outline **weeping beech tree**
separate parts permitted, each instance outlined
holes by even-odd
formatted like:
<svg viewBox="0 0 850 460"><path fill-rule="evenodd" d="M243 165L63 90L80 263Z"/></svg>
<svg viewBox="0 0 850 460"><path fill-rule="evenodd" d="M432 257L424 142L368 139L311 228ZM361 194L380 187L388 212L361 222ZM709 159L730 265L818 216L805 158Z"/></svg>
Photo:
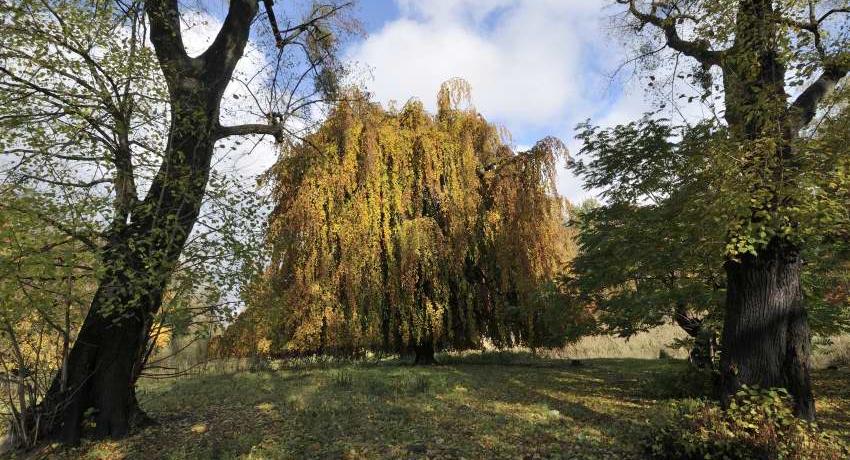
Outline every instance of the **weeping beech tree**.
<svg viewBox="0 0 850 460"><path fill-rule="evenodd" d="M567 337L563 326L573 319L555 280L573 254L564 222L564 203L555 190L555 160L566 153L561 141L547 137L526 152L515 152L503 141L500 131L468 106L469 88L462 80L452 80L440 89L437 115L427 113L420 102L413 100L399 110L386 110L357 96L337 107L318 132L286 151L270 172L276 205L269 222L270 267L249 293L249 313L270 326L271 349L276 353L355 353L366 349L415 353L417 363L432 363L435 350L478 348L487 338L500 347L521 344L533 346L561 344ZM231 343L254 343L240 339L234 327Z"/></svg>
<svg viewBox="0 0 850 460"><path fill-rule="evenodd" d="M802 211L833 186L809 182L812 158L831 156L828 151L810 148L806 140L817 128L817 115L829 107L830 96L850 70L847 49L848 40L847 3L842 1L758 0L617 0L625 9L634 31L649 33L650 44L641 50L643 59L667 50L690 59L694 66L675 71L671 81L685 80L701 92L688 98L707 102L716 98L723 100L722 118L725 123L725 145L709 153L735 160L726 173L725 191L730 205L726 214L726 293L721 362L724 399L725 404L741 385L787 388L795 399L796 415L813 420L815 412L809 373L810 333L801 283L803 249L811 242L807 231L824 224L834 227L834 222L808 221Z"/></svg>

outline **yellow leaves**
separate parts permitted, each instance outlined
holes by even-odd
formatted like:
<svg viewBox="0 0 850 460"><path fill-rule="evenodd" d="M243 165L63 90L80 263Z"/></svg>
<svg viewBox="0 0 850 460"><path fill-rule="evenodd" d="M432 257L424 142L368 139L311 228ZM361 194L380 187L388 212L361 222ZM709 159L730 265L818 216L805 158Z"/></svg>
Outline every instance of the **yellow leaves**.
<svg viewBox="0 0 850 460"><path fill-rule="evenodd" d="M270 352L272 343L268 338L262 338L257 341L256 351L263 356L267 356Z"/></svg>
<svg viewBox="0 0 850 460"><path fill-rule="evenodd" d="M498 314L484 297L493 295L476 284L483 281L468 264L504 264L505 270L485 266L476 270L502 276L486 281L524 291L555 272L563 263L563 214L549 176L553 165L552 152L542 147L530 155L517 155L502 141L510 137L472 111L460 109L468 99L469 87L462 81L448 82L440 91L440 111L435 117L425 111L421 102L411 99L400 112L386 111L369 102L353 101L339 105L319 130L299 146L292 147L273 169L273 181L277 206L269 224L268 243L273 247L271 269L257 282L283 286L248 307L276 312L272 329L289 350L309 351L358 347L398 347L427 336L439 340L450 321L471 323L484 316ZM508 165L481 177L480 170L497 161ZM475 336L484 326L470 323L462 328Z"/></svg>
<svg viewBox="0 0 850 460"><path fill-rule="evenodd" d="M471 85L465 80L461 78L453 78L443 83L439 91L437 104L438 108L438 116L445 116L449 113L459 111L465 103L465 110L473 110L471 93L472 93Z"/></svg>
<svg viewBox="0 0 850 460"><path fill-rule="evenodd" d="M167 326L162 326L159 324L155 324L152 328L152 330L157 332L155 339L155 349L159 350L164 348L168 346L171 342L173 333L172 328Z"/></svg>
<svg viewBox="0 0 850 460"><path fill-rule="evenodd" d="M206 433L209 429L208 425L202 422L194 424L190 427L190 431L195 434L202 434Z"/></svg>
<svg viewBox="0 0 850 460"><path fill-rule="evenodd" d="M277 407L274 403L268 402L262 402L264 403L256 404L255 408L264 413L270 413L277 409Z"/></svg>

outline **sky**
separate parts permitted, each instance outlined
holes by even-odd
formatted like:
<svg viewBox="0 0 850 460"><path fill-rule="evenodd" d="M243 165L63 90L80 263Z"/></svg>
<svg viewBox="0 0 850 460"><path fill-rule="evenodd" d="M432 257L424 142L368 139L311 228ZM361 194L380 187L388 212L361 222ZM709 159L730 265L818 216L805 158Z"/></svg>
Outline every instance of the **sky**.
<svg viewBox="0 0 850 460"><path fill-rule="evenodd" d="M581 147L574 138L576 124L591 119L594 124L609 126L637 119L652 108L637 80L628 69L614 77L615 71L629 56L623 38L614 31L611 18L620 11L611 0L360 0L355 7L354 16L361 21L365 33L349 40L342 51L344 56L354 67L358 82L363 83L377 101L403 103L415 96L433 111L439 86L450 78L461 77L471 84L473 104L484 117L508 130L518 150L526 149L545 136L555 136L565 142L574 155ZM220 25L221 11L193 23L201 25L184 31L184 40L190 53L203 51L211 41ZM272 165L275 157L270 141L266 140L250 155L237 155L232 161L233 168L254 173ZM574 203L593 196L566 168L564 160L558 173L558 191ZM263 53L250 43L245 56L236 69L247 76L264 63ZM231 98L229 94L223 107L223 121L244 122L239 106L249 98ZM239 86L232 83L228 93L239 93Z"/></svg>
<svg viewBox="0 0 850 460"><path fill-rule="evenodd" d="M385 103L392 100L402 103L414 96L433 109L440 84L455 76L470 82L474 106L488 119L509 129L517 147L522 149L549 135L560 137L574 154L581 148L574 138L576 124L590 118L596 124L611 125L636 119L651 108L639 86L625 71L614 78L615 69L627 59L627 51L612 28L611 17L617 13L606 0L362 0L356 12L366 30L366 36L349 44L345 55L366 72L365 84L376 99ZM562 164L558 177L558 190L573 202L592 196Z"/></svg>

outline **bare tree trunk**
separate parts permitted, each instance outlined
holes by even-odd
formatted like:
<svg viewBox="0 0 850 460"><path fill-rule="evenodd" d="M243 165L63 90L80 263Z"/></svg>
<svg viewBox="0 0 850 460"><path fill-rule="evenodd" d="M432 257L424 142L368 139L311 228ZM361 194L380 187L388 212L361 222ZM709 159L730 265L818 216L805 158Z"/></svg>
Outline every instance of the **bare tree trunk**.
<svg viewBox="0 0 850 460"><path fill-rule="evenodd" d="M430 341L426 341L422 343L417 344L413 347L414 355L414 365L432 365L436 364L434 344Z"/></svg>
<svg viewBox="0 0 850 460"><path fill-rule="evenodd" d="M746 256L739 262L727 262L727 307L723 335L722 371L723 403L728 404L731 396L743 385L757 385L763 388L785 387L794 398L796 415L811 421L816 415L809 374L810 340L800 281L802 265L798 249L775 238L758 256Z"/></svg>

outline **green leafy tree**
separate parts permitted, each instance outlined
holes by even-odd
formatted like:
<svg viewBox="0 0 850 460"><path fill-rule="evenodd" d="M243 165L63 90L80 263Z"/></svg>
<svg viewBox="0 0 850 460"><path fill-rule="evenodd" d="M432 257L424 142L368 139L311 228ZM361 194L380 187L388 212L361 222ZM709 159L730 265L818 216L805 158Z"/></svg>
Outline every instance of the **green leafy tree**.
<svg viewBox="0 0 850 460"><path fill-rule="evenodd" d="M723 99L724 139L715 143L704 154L728 161L717 170L715 189L722 199L715 204L726 232L725 264L726 287L721 368L725 403L742 384L787 388L794 397L797 415L813 420L815 411L809 375L810 333L802 287L803 253L812 243L811 230L824 227L818 215L826 201L818 198L831 182L823 182L825 171L813 166L825 156L836 158L836 153L822 150L805 141L817 127L813 120L850 69L846 53L847 9L845 2L748 0L711 1L691 0L655 2L620 0L636 32L646 31L650 46L644 48L687 56L694 64L688 73L673 73L672 80L685 79L702 92L689 98L709 101L716 94ZM840 226L830 223L829 227L838 230Z"/></svg>
<svg viewBox="0 0 850 460"><path fill-rule="evenodd" d="M38 440L38 433L34 431L31 409L37 405L49 385L56 369L63 369L76 333L85 315L90 297L96 285L95 257L80 242L43 223L39 218L28 211L34 208L58 218L66 217L71 209L48 201L31 190L0 189L0 296L0 378L4 379L3 413L10 422L8 431L16 443L29 446Z"/></svg>
<svg viewBox="0 0 850 460"><path fill-rule="evenodd" d="M337 19L344 3L316 3L306 9L303 20L292 17L292 27L278 28L268 1L265 21L257 21L260 3L255 0L233 1L212 44L199 55L189 56L181 36L181 9L176 0L97 2L20 0L0 3L0 142L4 151L4 182L28 186L72 208L73 223L59 218L45 209L32 208L32 215L79 243L96 256L97 282L85 317L65 362L29 418L42 434L75 444L80 438L84 414L94 413L98 436L123 437L139 414L133 389L147 355L152 327L158 322L171 277L178 270L214 266L222 245L204 243L228 240L213 230L223 227L227 220L256 215L257 202L249 195L229 192L213 166L216 149L231 138L250 135L271 136L281 142L293 133L294 118L309 125L316 102L334 97L334 78L342 68L335 58L339 34L349 28ZM222 98L244 53L253 29L257 31L256 44L268 54L269 64L261 74L245 77L262 83L265 96L253 95L263 119L246 125L221 126ZM228 249L235 256L246 252L234 243ZM181 257L193 245L197 250L192 257ZM216 213L220 206L237 212Z"/></svg>
<svg viewBox="0 0 850 460"><path fill-rule="evenodd" d="M578 137L583 141L583 147L572 169L585 180L586 187L600 191L605 203L581 208L577 220L581 250L573 263L575 281L582 295L596 307L608 332L626 336L654 327L672 319L694 339L703 341L692 356L708 366L710 338L723 321L723 296L725 288L724 260L726 227L718 224L723 208L715 205L724 198L716 192L717 175L725 165L705 153L724 133L707 125L676 127L669 120L646 118L639 121L608 129L583 125ZM807 263L802 276L805 300L810 306L814 332L821 335L839 334L847 330L847 294L838 287L847 285L846 250L832 238L813 237L804 254Z"/></svg>
<svg viewBox="0 0 850 460"><path fill-rule="evenodd" d="M724 247L722 229L717 226L692 197L707 194L704 174L711 168L703 154L705 144L713 134L706 126L681 133L665 120L646 119L606 130L584 124L578 138L584 142L580 155L589 158L574 163L573 168L589 189L599 190L604 203L588 207L577 215L581 250L572 267L581 293L597 307L602 322L609 332L627 337L673 319L693 338L709 339L704 335L713 329L711 315L717 310L723 279L721 259ZM676 135L684 139L674 142Z"/></svg>

